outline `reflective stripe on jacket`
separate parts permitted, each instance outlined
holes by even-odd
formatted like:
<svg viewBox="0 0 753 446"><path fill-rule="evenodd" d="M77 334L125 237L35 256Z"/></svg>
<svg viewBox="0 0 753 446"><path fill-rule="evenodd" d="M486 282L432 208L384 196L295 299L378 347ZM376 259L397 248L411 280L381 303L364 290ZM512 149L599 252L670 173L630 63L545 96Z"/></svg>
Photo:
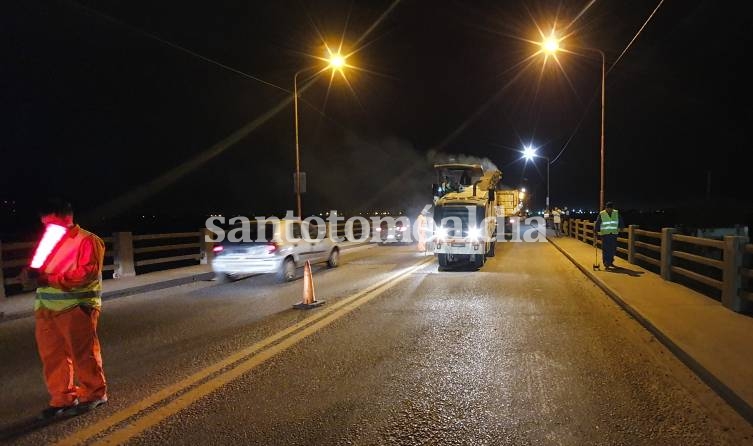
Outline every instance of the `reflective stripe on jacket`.
<svg viewBox="0 0 753 446"><path fill-rule="evenodd" d="M604 210L600 212L599 216L601 221L600 226L599 235L614 234L619 234L619 214L617 210L613 209L611 216Z"/></svg>
<svg viewBox="0 0 753 446"><path fill-rule="evenodd" d="M38 310L42 308L53 311L64 311L77 306L82 305L98 308L101 306L102 280L102 266L104 258L104 243L99 237L75 225L67 233L51 255L43 269L48 276L60 278L81 267L81 263L87 258L89 263L95 262L92 277L86 279L72 287L59 285L59 288L52 279L50 285L37 288L34 310ZM84 249L91 249L97 252L82 252L82 245L86 241Z"/></svg>

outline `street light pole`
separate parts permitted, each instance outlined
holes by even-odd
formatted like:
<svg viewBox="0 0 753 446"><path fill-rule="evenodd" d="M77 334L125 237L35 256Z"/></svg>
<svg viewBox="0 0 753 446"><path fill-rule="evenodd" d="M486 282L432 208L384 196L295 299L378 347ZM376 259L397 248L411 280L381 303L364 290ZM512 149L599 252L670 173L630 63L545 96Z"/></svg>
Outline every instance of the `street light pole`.
<svg viewBox="0 0 753 446"><path fill-rule="evenodd" d="M606 59L605 54L602 50L594 49L594 50L599 52L602 58L602 68L601 91L601 124L600 147L600 210L604 209L605 201L605 88L606 66Z"/></svg>
<svg viewBox="0 0 753 446"><path fill-rule="evenodd" d="M547 163L547 188L546 207L548 211L550 208L550 165L551 163L549 158L547 157L542 157L546 159Z"/></svg>
<svg viewBox="0 0 753 446"><path fill-rule="evenodd" d="M529 145L524 148L523 154L524 158L528 160L533 162L533 158L544 158L547 162L547 178L546 185L547 189L546 198L546 209L548 213L550 206L550 169L551 161L549 157L537 154L536 149Z"/></svg>
<svg viewBox="0 0 753 446"><path fill-rule="evenodd" d="M294 122L295 144L295 154L296 166L295 175L296 205L297 217L302 220L301 187L300 156L299 135L298 91L297 84L297 79L300 74L313 68L309 67L300 70L296 72L293 79L294 107ZM334 53L330 51L329 58L325 59L320 59L328 62L328 68L337 71L341 71L343 67L350 66L346 64L345 57L338 52ZM318 74L325 70L321 70Z"/></svg>
<svg viewBox="0 0 753 446"><path fill-rule="evenodd" d="M585 48L586 50L598 52L602 59L601 88L601 118L600 141L600 181L599 202L600 210L604 208L605 202L605 89L606 67L606 58L605 54L602 50L595 48ZM560 50L559 39L553 34L549 37L545 38L540 44L541 48L539 53L543 52L547 54L553 55Z"/></svg>
<svg viewBox="0 0 753 446"><path fill-rule="evenodd" d="M600 182L599 205L599 210L604 209L605 203L605 90L606 68L606 57L604 52L597 48L584 48L587 50L599 53L602 59L601 82L601 114L600 137Z"/></svg>
<svg viewBox="0 0 753 446"><path fill-rule="evenodd" d="M297 216L300 220L302 217L301 193L300 164L299 130L298 107L298 100L297 79L300 73L306 70L300 70L294 74L294 117L295 139L295 157L296 163L295 180L296 192L297 212Z"/></svg>

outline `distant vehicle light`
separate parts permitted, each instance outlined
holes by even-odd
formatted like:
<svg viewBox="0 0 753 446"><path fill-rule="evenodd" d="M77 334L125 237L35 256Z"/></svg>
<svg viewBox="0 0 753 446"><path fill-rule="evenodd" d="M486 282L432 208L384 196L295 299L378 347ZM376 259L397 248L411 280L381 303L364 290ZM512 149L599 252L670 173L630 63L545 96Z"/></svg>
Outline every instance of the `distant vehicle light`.
<svg viewBox="0 0 753 446"><path fill-rule="evenodd" d="M216 246L215 245L212 249L213 252L216 253L222 252L224 249L224 247L220 245Z"/></svg>
<svg viewBox="0 0 753 446"><path fill-rule="evenodd" d="M381 232L382 229L380 227L376 227L378 228L375 228L376 232Z"/></svg>
<svg viewBox="0 0 753 446"><path fill-rule="evenodd" d="M45 226L45 231L34 253L30 267L37 269L42 267L51 253L66 233L67 229L62 226L54 224L49 224Z"/></svg>

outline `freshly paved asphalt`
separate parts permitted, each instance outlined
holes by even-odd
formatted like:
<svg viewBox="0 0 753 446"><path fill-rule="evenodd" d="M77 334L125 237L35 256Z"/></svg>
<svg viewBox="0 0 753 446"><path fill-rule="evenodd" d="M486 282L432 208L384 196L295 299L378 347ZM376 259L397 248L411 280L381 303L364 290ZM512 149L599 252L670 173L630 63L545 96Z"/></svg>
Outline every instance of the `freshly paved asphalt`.
<svg viewBox="0 0 753 446"><path fill-rule="evenodd" d="M480 270L438 271L435 260L419 267L399 282L364 296L356 294L422 260L413 246L384 246L347 253L338 269L314 268L316 296L327 303L316 310L293 310L291 306L301 300L301 280L277 285L271 277L254 277L227 284L204 282L106 301L100 324L111 401L94 412L43 427L22 424L47 404L33 338L33 319L25 318L0 324L0 376L4 390L0 399L0 437L21 445L80 439L81 429L109 426L105 420L122 412L133 416L96 439L123 439L132 444L550 444L583 445L587 444L662 445L753 444L753 429L631 318L621 310L548 243L499 243L496 256ZM226 357L329 310L333 315L326 325L270 343L268 359L258 352L243 356L248 369L233 379L226 378L236 364ZM136 410L133 405L218 362L223 367L145 410ZM128 425L143 428L123 437L109 437ZM347 313L333 311L353 295L354 308ZM191 398L204 385L206 396Z"/></svg>

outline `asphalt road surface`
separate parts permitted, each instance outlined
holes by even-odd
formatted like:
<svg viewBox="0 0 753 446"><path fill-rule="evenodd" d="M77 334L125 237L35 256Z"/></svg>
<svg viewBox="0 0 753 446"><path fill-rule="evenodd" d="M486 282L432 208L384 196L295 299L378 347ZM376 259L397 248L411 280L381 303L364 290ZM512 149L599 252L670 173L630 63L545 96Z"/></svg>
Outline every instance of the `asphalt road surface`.
<svg viewBox="0 0 753 446"><path fill-rule="evenodd" d="M302 297L302 280L277 285L272 277L257 276L225 284L205 282L106 301L99 325L111 402L91 413L41 426L27 421L46 405L47 398L33 339L33 318L0 323L0 438L15 444L78 443L127 444L374 445L730 445L753 444L753 429L548 243L500 243L496 255L480 270L439 271L435 260L415 251L415 246L368 247L346 253L337 269L314 266L315 297L327 303L314 310L291 309Z"/></svg>

